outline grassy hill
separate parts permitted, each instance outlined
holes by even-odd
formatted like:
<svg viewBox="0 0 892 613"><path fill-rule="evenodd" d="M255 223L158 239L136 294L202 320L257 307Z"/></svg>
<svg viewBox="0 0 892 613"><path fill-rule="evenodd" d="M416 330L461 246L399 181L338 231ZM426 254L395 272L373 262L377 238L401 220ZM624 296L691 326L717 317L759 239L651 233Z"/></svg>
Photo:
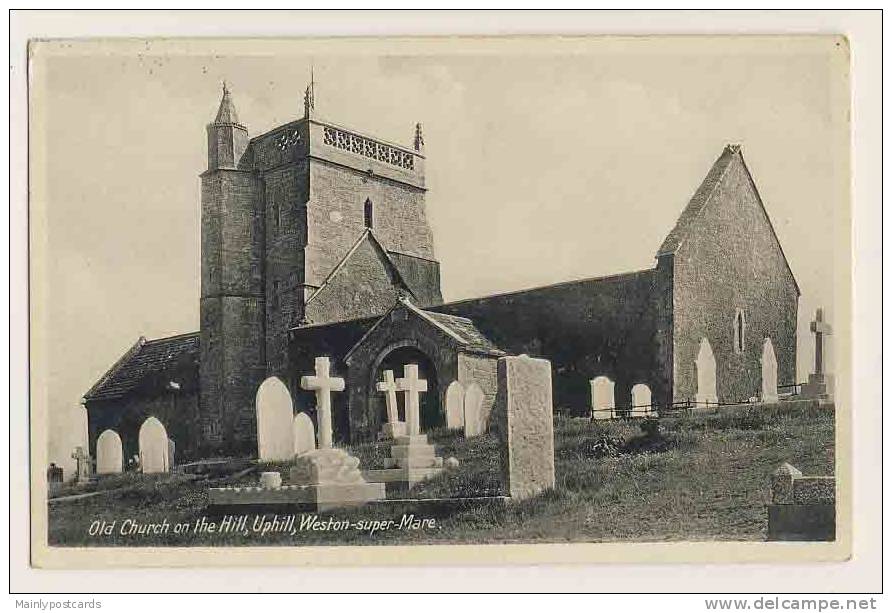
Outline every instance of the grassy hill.
<svg viewBox="0 0 892 613"><path fill-rule="evenodd" d="M102 484L103 494L50 504L50 543L57 545L207 545L460 543L515 542L724 540L764 540L767 528L768 476L781 463L787 460L807 474L831 475L834 469L834 408L799 402L767 406L730 407L708 413L660 419L658 434L639 420L591 421L558 417L555 422L556 487L528 501L505 503L497 499L460 505L404 502L368 505L362 508L319 514L320 520L377 521L394 519L398 524L404 514L435 518L435 526L398 530L309 530L292 533L242 534L181 534L89 536L88 531L93 521L116 521L116 531L123 520L193 524L206 513L208 482L174 474L167 476L119 475ZM502 493L497 441L491 434L466 441L460 434L440 431L430 434L442 455L460 458L461 467L410 489L407 498L494 496ZM386 445L366 444L351 450L370 467L386 455ZM256 474L220 479L214 485L257 482Z"/></svg>

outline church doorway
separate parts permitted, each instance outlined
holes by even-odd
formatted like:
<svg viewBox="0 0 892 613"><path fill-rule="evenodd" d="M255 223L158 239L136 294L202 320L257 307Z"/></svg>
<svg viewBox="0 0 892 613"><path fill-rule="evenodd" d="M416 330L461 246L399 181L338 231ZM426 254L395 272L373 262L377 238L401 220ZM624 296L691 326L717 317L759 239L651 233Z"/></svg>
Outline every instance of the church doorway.
<svg viewBox="0 0 892 613"><path fill-rule="evenodd" d="M404 376L404 365L415 363L418 367L418 377L427 381L427 391L419 395L420 426L423 432L445 425L445 415L441 409L436 370L431 360L421 351L413 346L398 347L385 356L376 369L370 396L371 415L375 415L380 425L387 422L386 404L384 394L376 389L376 383L384 380L384 371L389 370L393 371L394 378L398 379ZM401 421L405 421L405 393L397 392L397 398L399 417Z"/></svg>

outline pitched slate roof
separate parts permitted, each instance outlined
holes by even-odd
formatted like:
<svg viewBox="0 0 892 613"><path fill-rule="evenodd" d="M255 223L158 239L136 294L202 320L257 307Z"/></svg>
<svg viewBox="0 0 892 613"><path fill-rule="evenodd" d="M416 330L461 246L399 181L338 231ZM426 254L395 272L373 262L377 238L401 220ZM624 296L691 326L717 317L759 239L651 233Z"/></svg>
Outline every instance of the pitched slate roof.
<svg viewBox="0 0 892 613"><path fill-rule="evenodd" d="M327 288L332 280L342 271L363 243L368 240L377 253L400 287L413 294L412 290L405 281L400 270L396 265L387 251L382 245L370 228L366 228L360 235L348 251L335 266L318 287L309 297L306 301L308 305Z"/></svg>
<svg viewBox="0 0 892 613"><path fill-rule="evenodd" d="M217 114L214 121L214 125L240 125L234 103L232 101L231 95L225 83L223 85L223 94Z"/></svg>
<svg viewBox="0 0 892 613"><path fill-rule="evenodd" d="M412 304L408 298L403 297L397 300L393 307L383 314L344 355L344 360L348 361L355 350L362 345L372 332L383 322L388 320L392 311L402 306L406 309L453 339L463 350L494 355L506 355L506 353L497 346L478 329L472 320L464 317L429 311L421 309Z"/></svg>
<svg viewBox="0 0 892 613"><path fill-rule="evenodd" d="M423 313L442 326L448 329L464 341L463 344L466 348L489 353L505 353L480 331L472 320L467 318L458 316L424 310Z"/></svg>
<svg viewBox="0 0 892 613"><path fill-rule="evenodd" d="M152 340L141 337L84 396L86 400L119 398L124 396L138 387L148 378L161 372L185 358L194 359L197 364L199 348L199 332Z"/></svg>

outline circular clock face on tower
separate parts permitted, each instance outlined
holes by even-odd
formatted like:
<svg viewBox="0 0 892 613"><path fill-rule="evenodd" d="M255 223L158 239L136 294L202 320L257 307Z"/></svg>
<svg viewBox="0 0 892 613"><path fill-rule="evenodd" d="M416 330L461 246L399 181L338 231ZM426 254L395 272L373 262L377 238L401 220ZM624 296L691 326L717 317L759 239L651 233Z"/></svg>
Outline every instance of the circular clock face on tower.
<svg viewBox="0 0 892 613"><path fill-rule="evenodd" d="M298 143L300 140L300 133L296 130L292 130L290 131L284 132L277 137L275 141L275 146L282 151L284 151Z"/></svg>

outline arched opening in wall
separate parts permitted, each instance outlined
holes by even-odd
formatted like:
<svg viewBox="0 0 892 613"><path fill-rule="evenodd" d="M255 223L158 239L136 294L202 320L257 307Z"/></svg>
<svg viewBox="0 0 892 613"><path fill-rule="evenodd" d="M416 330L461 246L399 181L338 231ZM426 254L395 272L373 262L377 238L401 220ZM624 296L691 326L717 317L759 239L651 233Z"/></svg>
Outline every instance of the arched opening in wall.
<svg viewBox="0 0 892 613"><path fill-rule="evenodd" d="M387 423L387 412L385 394L376 389L376 383L384 380L384 371L391 370L395 379L403 378L405 365L415 363L418 367L418 377L427 382L427 391L419 394L419 413L420 425L423 432L445 425L445 413L441 407L436 370L431 360L421 351L415 347L407 346L397 348L386 355L377 367L369 394L370 414L376 416L379 424ZM405 408L406 392L397 392L397 402L400 421L405 421L406 417Z"/></svg>
<svg viewBox="0 0 892 613"><path fill-rule="evenodd" d="M370 229L373 228L374 216L374 206L372 201L368 197L364 204L364 217L365 227Z"/></svg>
<svg viewBox="0 0 892 613"><path fill-rule="evenodd" d="M697 385L696 402L698 405L705 406L718 403L716 383L716 364L713 352L708 339L704 337L700 342L698 354L695 362L697 377Z"/></svg>
<svg viewBox="0 0 892 613"><path fill-rule="evenodd" d="M744 352L745 345L746 323L744 312L740 309L737 309L734 320L734 351L739 354Z"/></svg>

